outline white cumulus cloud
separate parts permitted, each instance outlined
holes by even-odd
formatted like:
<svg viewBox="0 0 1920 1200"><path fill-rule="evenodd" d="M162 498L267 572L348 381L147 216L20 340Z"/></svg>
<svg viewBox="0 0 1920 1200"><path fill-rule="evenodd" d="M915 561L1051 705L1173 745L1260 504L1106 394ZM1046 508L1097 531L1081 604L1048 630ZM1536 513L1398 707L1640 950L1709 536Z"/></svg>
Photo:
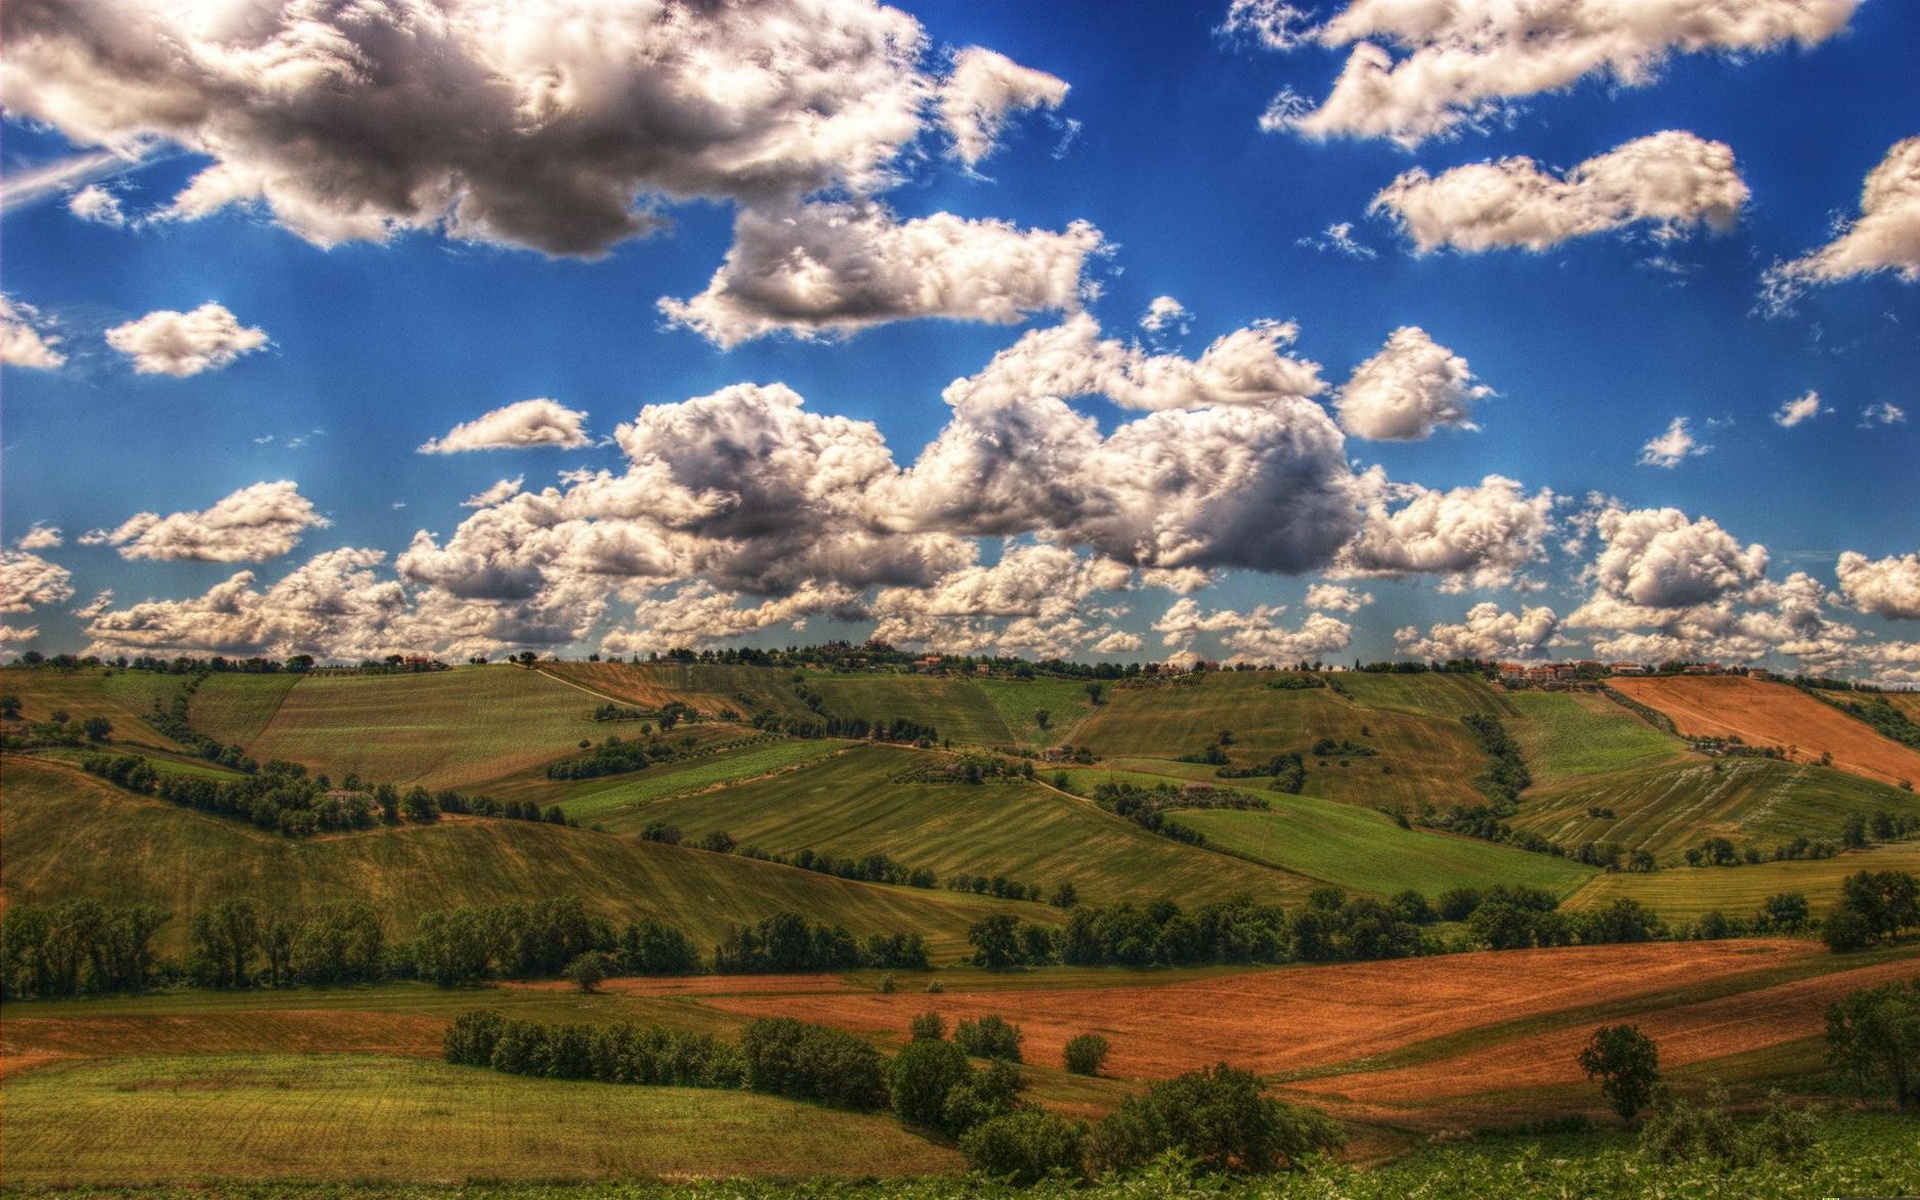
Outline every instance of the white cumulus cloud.
<svg viewBox="0 0 1920 1200"><path fill-rule="evenodd" d="M15 542L17 547L23 550L33 550L58 548L63 544L64 538L60 529L37 522Z"/></svg>
<svg viewBox="0 0 1920 1200"><path fill-rule="evenodd" d="M1423 636L1418 627L1408 626L1395 631L1396 649L1402 654L1437 661L1472 659L1492 660L1539 657L1558 636L1560 621L1549 606L1527 608L1518 613L1503 610L1494 602L1483 602L1472 607L1461 623L1433 623Z"/></svg>
<svg viewBox="0 0 1920 1200"><path fill-rule="evenodd" d="M77 191L68 199L68 211L78 218L95 223L118 227L126 224L127 219L118 196L113 192L97 184L89 184Z"/></svg>
<svg viewBox="0 0 1920 1200"><path fill-rule="evenodd" d="M81 537L81 545L114 545L122 558L179 561L260 562L290 553L307 529L327 527L332 523L318 513L292 480L254 483L233 492L205 510L178 512L164 516L153 512L140 512L113 530L95 530Z"/></svg>
<svg viewBox="0 0 1920 1200"><path fill-rule="evenodd" d="M1638 464L1673 469L1687 458L1707 454L1713 447L1698 442L1691 432L1689 419L1675 416L1665 431L1651 439L1642 446Z"/></svg>
<svg viewBox="0 0 1920 1200"><path fill-rule="evenodd" d="M1441 591L1512 586L1523 581L1522 571L1545 554L1545 542L1553 531L1554 494L1545 488L1530 498L1516 480L1490 474L1477 485L1442 491L1411 484L1389 484L1376 475L1368 477L1372 492L1364 525L1327 572L1332 577L1403 577L1418 574L1442 575Z"/></svg>
<svg viewBox="0 0 1920 1200"><path fill-rule="evenodd" d="M1823 411L1832 411L1823 407L1817 391L1809 391L1803 396L1784 402L1771 418L1778 425L1784 428L1792 428L1816 417Z"/></svg>
<svg viewBox="0 0 1920 1200"><path fill-rule="evenodd" d="M1050 74L1023 66L994 51L978 47L966 47L955 56L952 72L940 86L937 104L941 122L952 139L954 155L971 167L991 153L1009 117L1015 112L1042 107L1055 109L1067 98L1068 84Z"/></svg>
<svg viewBox="0 0 1920 1200"><path fill-rule="evenodd" d="M1776 264L1764 276L1764 302L1775 311L1784 310L1805 287L1891 270L1906 282L1920 281L1920 136L1897 142L1866 178L1861 196L1859 216L1842 227L1835 239L1800 258Z"/></svg>
<svg viewBox="0 0 1920 1200"><path fill-rule="evenodd" d="M61 603L72 597L71 573L60 566L29 552L0 550L0 613L23 613L45 605Z"/></svg>
<svg viewBox="0 0 1920 1200"><path fill-rule="evenodd" d="M232 312L214 301L187 312L160 310L105 331L108 344L132 360L136 373L186 377L228 366L240 355L260 350L269 340L263 329L243 326Z"/></svg>
<svg viewBox="0 0 1920 1200"><path fill-rule="evenodd" d="M1920 619L1920 553L1872 560L1857 552L1847 551L1838 556L1836 572L1841 591L1852 605L1860 611L1896 619Z"/></svg>
<svg viewBox="0 0 1920 1200"><path fill-rule="evenodd" d="M1461 166L1433 175L1418 167L1399 176L1375 197L1371 210L1391 213L1422 255L1447 246L1466 253L1517 247L1538 252L1574 238L1616 230L1642 222L1653 225L1657 237L1673 237L1702 222L1717 231L1732 227L1750 194L1736 167L1731 147L1681 131L1666 131L1630 142L1557 175L1524 156Z"/></svg>
<svg viewBox="0 0 1920 1200"><path fill-rule="evenodd" d="M1492 389L1476 383L1466 360L1438 343L1417 326L1396 329L1380 352L1359 366L1339 392L1336 401L1341 427L1351 435L1374 440L1419 440L1429 437L1436 428L1478 429L1471 419L1474 403L1492 394Z"/></svg>
<svg viewBox="0 0 1920 1200"><path fill-rule="evenodd" d="M533 398L497 408L472 421L458 424L442 437L431 439L416 449L419 454L445 454L479 450L548 447L572 449L588 445L590 440L584 430L585 412L566 408L550 398Z"/></svg>
<svg viewBox="0 0 1920 1200"><path fill-rule="evenodd" d="M0 363L11 366L42 370L55 370L65 365L67 357L56 348L62 341L36 307L0 294Z"/></svg>
<svg viewBox="0 0 1920 1200"><path fill-rule="evenodd" d="M1341 585L1327 584L1315 584L1308 587L1305 597L1305 605L1310 608L1351 613L1374 602L1374 595Z"/></svg>

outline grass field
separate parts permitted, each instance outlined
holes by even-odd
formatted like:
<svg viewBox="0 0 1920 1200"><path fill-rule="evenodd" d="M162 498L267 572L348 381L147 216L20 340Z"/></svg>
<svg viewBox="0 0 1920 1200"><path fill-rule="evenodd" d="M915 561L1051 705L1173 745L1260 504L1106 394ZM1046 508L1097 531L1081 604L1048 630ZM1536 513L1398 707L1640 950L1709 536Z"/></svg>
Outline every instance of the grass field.
<svg viewBox="0 0 1920 1200"><path fill-rule="evenodd" d="M1802 836L1838 840L1845 817L1850 813L1913 812L1920 803L1912 794L1836 770L1759 758L1712 759L1690 754L1667 765L1589 777L1571 777L1560 783L1529 790L1513 823L1573 846L1587 840L1616 841L1630 849L1643 848L1665 861L1678 861L1680 853L1710 836L1726 836L1742 847L1752 844L1766 848ZM1612 809L1613 819L1589 815L1594 807Z"/></svg>
<svg viewBox="0 0 1920 1200"><path fill-rule="evenodd" d="M1615 680L1620 691L1672 717L1681 733L1716 737L1739 736L1750 746L1780 748L1797 761L1812 761L1829 754L1835 767L1885 783L1907 780L1920 786L1920 752L1880 735L1863 722L1786 684L1728 676L1674 676Z"/></svg>
<svg viewBox="0 0 1920 1200"><path fill-rule="evenodd" d="M1595 693L1556 693L1524 691L1504 697L1519 719L1509 721L1508 729L1520 745L1524 759L1537 784L1548 784L1571 779L1583 779L1670 763L1686 756L1685 746L1613 701Z"/></svg>
<svg viewBox="0 0 1920 1200"><path fill-rule="evenodd" d="M1351 679L1367 678L1370 695L1400 698L1397 709L1366 707L1329 689L1279 690L1266 687L1274 672L1221 672L1202 675L1200 683L1111 689L1106 702L1078 725L1073 738L1104 757L1173 757L1198 753L1225 728L1235 737L1226 752L1235 765L1257 764L1280 752L1306 752L1322 737L1371 746L1376 756L1307 760L1306 794L1367 807L1472 804L1485 800L1470 784L1484 767L1485 757L1458 719L1405 711L1419 703L1455 697L1495 696L1491 691L1464 678L1434 676L1453 686L1401 692L1405 687L1421 688L1428 676L1340 676L1342 687Z"/></svg>
<svg viewBox="0 0 1920 1200"><path fill-rule="evenodd" d="M953 1171L959 1155L906 1132L888 1115L858 1115L745 1092L617 1086L532 1079L389 1056L229 1054L146 1057L49 1065L7 1082L5 1124L1 1133L9 1185L301 1178L415 1180L595 1178L610 1175L864 1175Z"/></svg>
<svg viewBox="0 0 1920 1200"><path fill-rule="evenodd" d="M1089 700L1086 681L1068 679L1036 678L1030 680L987 678L976 681L974 685L982 691L1018 742L1037 747L1047 747L1072 740L1072 731L1077 722L1094 707ZM1048 727L1043 729L1034 717L1041 710L1049 713Z"/></svg>
<svg viewBox="0 0 1920 1200"><path fill-rule="evenodd" d="M579 739L605 737L605 730L589 718L595 699L534 671L499 664L423 674L308 677L287 693L263 732L247 748L258 761L284 758L339 777L355 771L365 779L431 788L473 787L573 752Z"/></svg>
<svg viewBox="0 0 1920 1200"><path fill-rule="evenodd" d="M883 721L901 718L935 726L941 738L960 745L1003 746L1016 741L1013 732L982 688L973 679L938 676L876 674L839 675L809 674L806 685L821 695L828 710L841 717Z"/></svg>
<svg viewBox="0 0 1920 1200"><path fill-rule="evenodd" d="M192 696L190 703L190 722L195 730L226 745L250 745L265 731L287 694L302 681L302 676L291 674L251 674L219 673L207 676Z"/></svg>
<svg viewBox="0 0 1920 1200"><path fill-rule="evenodd" d="M1393 710L1420 716L1457 718L1473 712L1503 717L1516 715L1510 697L1477 676L1451 673L1395 674L1352 671L1332 677L1338 688L1366 707Z"/></svg>
<svg viewBox="0 0 1920 1200"><path fill-rule="evenodd" d="M678 701L711 718L729 709L746 719L763 710L790 716L808 716L808 711L792 691L790 670L768 667L688 663L629 664L617 662L574 662L542 663L540 672L616 701L650 711Z"/></svg>
<svg viewBox="0 0 1920 1200"><path fill-rule="evenodd" d="M1306 876L1352 890L1388 894L1411 888L1433 898L1451 887L1521 884L1543 888L1557 895L1568 895L1594 874L1592 869L1561 859L1461 837L1403 829L1382 814L1310 798L1272 794L1270 811L1234 810L1198 810L1181 812L1178 820L1203 832L1210 843Z"/></svg>
<svg viewBox="0 0 1920 1200"><path fill-rule="evenodd" d="M1908 842L1843 853L1832 859L1770 862L1732 867L1679 867L1646 874L1600 874L1565 902L1568 909L1592 909L1623 895L1635 899L1668 919L1693 918L1714 909L1733 917L1751 915L1769 895L1795 891L1806 895L1816 915L1821 914L1838 898L1841 879L1860 870L1920 872L1920 843Z"/></svg>
<svg viewBox="0 0 1920 1200"><path fill-rule="evenodd" d="M1167 896L1196 901L1248 891L1269 902L1303 895L1309 884L1293 875L1168 841L1093 806L1032 783L900 784L894 778L929 761L929 755L897 747L861 747L819 764L766 779L602 814L600 820L610 828L631 832L656 819L674 824L689 838L724 829L740 843L787 855L805 848L839 855L881 852L910 867L930 868L943 878L955 873L997 875L1049 889L1060 882L1073 882L1083 901L1147 900Z"/></svg>
<svg viewBox="0 0 1920 1200"><path fill-rule="evenodd" d="M299 841L123 792L76 770L10 758L0 809L6 835L0 873L8 901L48 904L74 896L116 903L150 902L174 915L157 940L168 954L182 951L191 914L232 895L248 895L288 911L335 899L366 898L388 915L390 935L405 936L420 912L465 904L528 901L571 893L582 896L590 910L618 923L649 915L679 924L708 948L730 927L788 910L845 924L858 935L919 929L940 959L963 952L967 927L992 911L1044 917L1055 910L956 893L853 883L777 865L538 823L467 818Z"/></svg>
<svg viewBox="0 0 1920 1200"><path fill-rule="evenodd" d="M54 711L65 710L73 720L101 715L113 724L113 740L176 749L179 745L146 723L145 718L153 713L155 700L167 706L186 678L179 676L85 668L67 672L42 668L0 671L0 692L18 697L23 717L33 721L47 721Z"/></svg>
<svg viewBox="0 0 1920 1200"><path fill-rule="evenodd" d="M665 797L765 775L833 756L848 745L837 741L793 740L754 745L732 752L651 766L635 776L605 777L577 784L560 806L571 817L589 824L612 811Z"/></svg>

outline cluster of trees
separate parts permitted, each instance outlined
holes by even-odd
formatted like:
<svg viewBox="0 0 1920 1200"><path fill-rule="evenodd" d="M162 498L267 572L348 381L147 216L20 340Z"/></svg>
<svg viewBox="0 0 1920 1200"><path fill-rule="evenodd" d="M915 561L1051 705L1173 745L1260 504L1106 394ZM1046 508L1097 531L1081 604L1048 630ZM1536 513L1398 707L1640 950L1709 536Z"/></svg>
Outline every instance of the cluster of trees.
<svg viewBox="0 0 1920 1200"><path fill-rule="evenodd" d="M1010 880L1003 876L997 875L991 877L961 872L949 876L944 882L945 889L1021 901L1041 901L1044 894L1041 885ZM1071 884L1062 884L1055 888L1050 900L1060 907L1070 907L1077 897Z"/></svg>
<svg viewBox="0 0 1920 1200"><path fill-rule="evenodd" d="M1913 873L1890 870L1879 872L1862 871L1849 875L1842 882L1841 895L1822 923L1822 936L1829 948L1843 953L1894 941L1911 932L1920 931L1920 881Z"/></svg>
<svg viewBox="0 0 1920 1200"><path fill-rule="evenodd" d="M1556 900L1549 894L1535 888L1495 886L1464 918L1474 944L1497 950L1560 946L1642 942L1664 937L1668 931L1656 914L1635 900L1621 896L1600 909L1581 913L1558 912ZM1440 911L1443 915L1458 910L1443 895Z"/></svg>
<svg viewBox="0 0 1920 1200"><path fill-rule="evenodd" d="M75 720L64 708L51 711L48 720L17 726L0 735L0 749L27 749L42 746L63 746L76 747L108 740L113 728L110 720L99 715ZM11 723L22 719L22 703L16 695L0 695L0 718Z"/></svg>
<svg viewBox="0 0 1920 1200"><path fill-rule="evenodd" d="M1710 910L1689 924L1684 924L1672 930L1673 937L1691 940L1719 940L1738 937L1805 933L1812 925L1810 906L1804 894L1796 891L1768 896L1751 916L1728 915L1718 910Z"/></svg>
<svg viewBox="0 0 1920 1200"><path fill-rule="evenodd" d="M980 785L991 779L1007 780L1021 779L1030 780L1035 776L1031 759L1013 759L995 754L964 752L926 763L891 780L896 783L922 783Z"/></svg>
<svg viewBox="0 0 1920 1200"><path fill-rule="evenodd" d="M207 676L207 672L201 671L190 675L178 688L167 705L163 707L159 697L154 698L152 711L146 718L147 723L166 736L184 747L192 754L211 762L250 773L255 769L254 761L245 755L244 748L237 744L224 745L195 729L190 724L190 700Z"/></svg>
<svg viewBox="0 0 1920 1200"><path fill-rule="evenodd" d="M940 884L938 877L931 869L910 867L880 852L857 855L836 855L804 848L791 855L768 852L754 845L741 846L726 830L711 831L694 841L688 841L678 826L662 821L649 822L639 835L641 839L675 846L688 845L715 853L736 854L742 857L789 866L843 879L932 889Z"/></svg>
<svg viewBox="0 0 1920 1200"><path fill-rule="evenodd" d="M1311 755L1321 759L1335 758L1368 757L1376 755L1378 751L1373 747L1361 742L1345 739L1336 740L1329 736L1318 738L1311 748Z"/></svg>
<svg viewBox="0 0 1920 1200"><path fill-rule="evenodd" d="M654 744L624 740L617 736L611 736L581 755L550 764L546 769L548 779L563 780L588 779L640 770L654 761L673 756L671 750L654 738Z"/></svg>
<svg viewBox="0 0 1920 1200"><path fill-rule="evenodd" d="M749 926L733 927L715 950L712 967L716 974L794 973L835 970L864 966L894 969L924 969L928 964L924 941L918 933L875 934L860 942L840 924L811 923L797 913L783 912Z"/></svg>
<svg viewBox="0 0 1920 1200"><path fill-rule="evenodd" d="M184 968L187 979L199 986L225 988L247 987L259 981L275 987L298 983L328 985L371 982L399 973L401 966L390 954L380 914L367 901L338 901L320 905L306 913L290 913L237 896L195 915L190 922L190 951Z"/></svg>
<svg viewBox="0 0 1920 1200"><path fill-rule="evenodd" d="M1690 867L1729 867L1773 861L1809 859L1814 860L1832 858L1838 854L1840 846L1831 839L1812 839L1802 836L1790 842L1775 845L1770 853L1757 846L1748 846L1743 852L1728 838L1715 836L1703 840L1700 844L1685 851L1685 860Z"/></svg>
<svg viewBox="0 0 1920 1200"><path fill-rule="evenodd" d="M8 904L0 921L0 999L64 998L80 995L142 990L155 981L160 965L151 945L154 935L170 916L148 905L110 906L89 898L42 907L15 902Z"/></svg>
<svg viewBox="0 0 1920 1200"><path fill-rule="evenodd" d="M1123 782L1108 782L1095 786L1092 798L1099 807L1164 837L1194 846L1206 846L1206 838L1201 832L1166 815L1169 810L1179 808L1215 808L1264 809L1270 806L1265 800L1234 791L1188 792L1167 784L1146 788Z"/></svg>
<svg viewBox="0 0 1920 1200"><path fill-rule="evenodd" d="M747 1065L739 1046L709 1036L621 1022L605 1026L573 1024L552 1025L508 1019L493 1009L466 1012L449 1025L444 1038L444 1059L451 1064L489 1068L511 1074L634 1085L722 1088L737 1088L747 1085Z"/></svg>
<svg viewBox="0 0 1920 1200"><path fill-rule="evenodd" d="M1297 795L1304 784L1306 772L1302 755L1296 751L1274 755L1267 763L1243 767L1224 766L1215 772L1216 777L1225 779L1271 777L1271 790Z"/></svg>
<svg viewBox="0 0 1920 1200"><path fill-rule="evenodd" d="M793 717L767 711L755 715L751 724L760 729L805 739L841 738L853 740L868 740L931 747L940 739L936 727L903 718L888 720L870 720L864 717L845 718L823 713L815 718ZM818 694L812 694L812 699L819 699Z"/></svg>
<svg viewBox="0 0 1920 1200"><path fill-rule="evenodd" d="M416 975L446 988L474 984L489 978L555 977L582 955L607 954L610 967L628 974L669 975L699 972L702 958L693 940L679 928L648 918L630 924L616 936L610 923L587 912L580 896L569 895L538 902L467 906L422 914L411 949L412 965Z"/></svg>
<svg viewBox="0 0 1920 1200"><path fill-rule="evenodd" d="M1861 1098L1867 1097L1870 1087L1884 1085L1897 1106L1903 1110L1920 1103L1920 978L1857 990L1830 1007L1825 1017L1828 1062L1852 1076Z"/></svg>

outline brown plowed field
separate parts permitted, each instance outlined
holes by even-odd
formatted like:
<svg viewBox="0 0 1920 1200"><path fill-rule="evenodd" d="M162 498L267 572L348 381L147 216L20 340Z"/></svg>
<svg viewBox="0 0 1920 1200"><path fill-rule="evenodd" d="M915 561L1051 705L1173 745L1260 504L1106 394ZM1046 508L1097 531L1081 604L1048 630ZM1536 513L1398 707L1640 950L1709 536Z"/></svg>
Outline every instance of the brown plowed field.
<svg viewBox="0 0 1920 1200"><path fill-rule="evenodd" d="M1632 1022L1658 1044L1662 1069L1721 1058L1822 1033L1826 1008L1853 990L1920 976L1920 963L1906 960L1790 982L1772 987L1636 1015ZM1332 1095L1366 1106L1423 1104L1429 1100L1582 1081L1575 1057L1592 1032L1583 1025L1514 1039L1491 1047L1405 1068L1323 1077L1291 1085L1302 1091Z"/></svg>
<svg viewBox="0 0 1920 1200"><path fill-rule="evenodd" d="M1910 780L1920 784L1920 753L1876 733L1869 726L1787 685L1732 676L1672 676L1652 678L1616 678L1610 682L1618 691L1669 716L1683 735L1718 737L1738 736L1751 747L1779 747L1797 761L1818 761L1823 752L1832 754L1832 766L1886 783Z"/></svg>
<svg viewBox="0 0 1920 1200"><path fill-rule="evenodd" d="M189 1048L196 1053L260 1051L278 1053L341 1052L404 1054L430 1058L440 1056L445 1022L436 1017L380 1012L290 1009L101 1017L78 1012L74 1017L9 1017L0 1031L0 1077L49 1061L71 1056L170 1054Z"/></svg>
<svg viewBox="0 0 1920 1200"><path fill-rule="evenodd" d="M903 1036L913 1015L933 1009L950 1021L996 1013L1024 1026L1028 1061L1056 1065L1066 1040L1085 1031L1101 1032L1113 1043L1106 1071L1124 1078L1162 1078L1222 1060L1265 1073L1333 1066L1446 1034L1542 1014L1630 999L1793 964L1824 952L1810 943L1774 940L1713 943L1669 943L1454 955L1424 959L1257 971L1180 983L1079 988L892 994L848 990L784 991L771 989L755 995L711 994L705 1004L749 1016L790 1016L862 1032Z"/></svg>

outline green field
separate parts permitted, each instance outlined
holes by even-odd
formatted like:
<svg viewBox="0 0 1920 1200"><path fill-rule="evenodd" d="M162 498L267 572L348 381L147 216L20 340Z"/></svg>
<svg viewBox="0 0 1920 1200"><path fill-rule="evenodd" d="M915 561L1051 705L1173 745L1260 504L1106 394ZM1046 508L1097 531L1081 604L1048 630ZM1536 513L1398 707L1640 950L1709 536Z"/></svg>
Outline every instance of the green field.
<svg viewBox="0 0 1920 1200"><path fill-rule="evenodd" d="M590 719L594 698L538 673L502 664L420 674L305 677L286 695L263 732L246 749L256 760L287 759L339 777L354 771L365 779L438 789L474 787L571 753L580 739L605 737L605 728Z"/></svg>
<svg viewBox="0 0 1920 1200"><path fill-rule="evenodd" d="M1517 741L1537 785L1610 774L1671 763L1686 756L1684 743L1659 731L1622 706L1599 694L1521 691L1504 698L1519 718L1508 722L1508 731Z"/></svg>
<svg viewBox="0 0 1920 1200"><path fill-rule="evenodd" d="M959 744L1002 747L1016 741L1012 730L977 682L968 678L870 673L841 675L809 674L806 685L821 695L828 710L838 716L880 722L901 718L935 726L941 738Z"/></svg>
<svg viewBox="0 0 1920 1200"><path fill-rule="evenodd" d="M943 878L955 873L999 876L1048 888L1071 881L1084 901L1148 900L1164 896L1204 901L1246 891L1268 901L1303 895L1308 883L1295 876L1175 843L1038 784L994 782L979 785L894 783L894 778L932 760L925 752L875 746L855 749L820 764L761 780L602 814L603 824L630 833L655 820L675 824L688 838L723 829L742 844L785 855L806 849L842 856L881 852L910 867L931 869Z"/></svg>
<svg viewBox="0 0 1920 1200"><path fill-rule="evenodd" d="M54 711L65 710L76 721L95 716L105 717L113 724L112 740L175 749L179 745L146 723L157 700L164 708L187 679L183 676L84 668L72 671L57 671L49 669L11 670L0 673L0 693L15 695L21 702L22 717L32 721L47 721Z"/></svg>
<svg viewBox="0 0 1920 1200"><path fill-rule="evenodd" d="M169 954L183 950L190 915L233 895L246 895L291 912L332 900L367 899L389 916L389 933L403 937L421 912L466 904L529 901L571 893L581 895L590 910L618 924L646 915L677 923L708 947L734 926L789 910L844 924L858 935L919 929L938 958L962 953L968 926L996 910L1043 917L1055 910L956 893L855 883L777 865L540 823L465 818L298 841L124 792L73 769L10 758L0 811L6 835L0 875L9 902L48 904L71 897L92 897L112 904L151 903L174 915L157 942Z"/></svg>
<svg viewBox="0 0 1920 1200"><path fill-rule="evenodd" d="M1349 679L1367 679L1372 694L1389 699L1401 695L1400 709L1359 705L1329 688L1278 690L1267 687L1275 672L1217 672L1198 677L1200 682L1111 689L1107 701L1077 726L1073 739L1104 757L1173 757L1198 753L1224 729L1234 733L1227 755L1235 765L1253 765L1281 752L1306 752L1323 736L1375 748L1375 756L1307 760L1306 794L1367 807L1474 805L1485 801L1470 783L1484 768L1485 757L1464 726L1455 718L1419 715L1406 711L1427 692L1393 690L1423 684L1428 676L1340 676L1343 687ZM1435 676L1457 686L1433 693L1438 696L1471 695L1475 681Z"/></svg>
<svg viewBox="0 0 1920 1200"><path fill-rule="evenodd" d="M1562 859L1462 837L1403 829L1382 814L1304 797L1270 794L1271 810L1193 810L1180 812L1177 819L1205 834L1210 843L1305 876L1356 891L1390 894L1410 888L1431 897L1456 886L1488 887L1498 883L1531 885L1564 897L1594 875L1594 870Z"/></svg>
<svg viewBox="0 0 1920 1200"><path fill-rule="evenodd" d="M846 748L847 742L817 740L790 740L749 746L736 751L652 766L635 775L600 778L571 785L560 807L571 817L590 824L610 811L652 801L661 797L699 790L719 784L766 775L834 755Z"/></svg>
<svg viewBox="0 0 1920 1200"><path fill-rule="evenodd" d="M1330 677L1335 686L1362 706L1398 711L1420 716L1455 718L1474 713L1506 717L1515 715L1509 696L1477 676L1449 673L1398 674L1368 672L1345 672Z"/></svg>
<svg viewBox="0 0 1920 1200"><path fill-rule="evenodd" d="M1920 872L1920 843L1908 842L1843 853L1832 859L1770 862L1733 867L1671 868L1648 874L1619 873L1598 875L1567 902L1567 908L1592 909L1621 896L1632 897L1668 919L1694 917L1715 909L1733 917L1751 915L1769 895L1797 891L1807 896L1816 915L1823 913L1839 895L1840 881L1858 871L1895 871Z"/></svg>
<svg viewBox="0 0 1920 1200"><path fill-rule="evenodd" d="M746 1092L605 1085L522 1078L391 1055L206 1054L79 1061L48 1065L6 1082L6 1120L0 1130L8 1185L182 1183L211 1179L459 1180L468 1178L543 1179L699 1174L848 1175L949 1172L959 1167L958 1154L904 1131L890 1115L859 1115Z"/></svg>
<svg viewBox="0 0 1920 1200"><path fill-rule="evenodd" d="M1044 747L1072 741L1072 728L1086 714L1093 710L1084 680L1041 678L1026 680L1003 678L982 678L974 684L982 691L1019 742L1030 746ZM1034 717L1041 710L1049 713L1048 727L1043 729Z"/></svg>
<svg viewBox="0 0 1920 1200"><path fill-rule="evenodd" d="M788 716L804 717L810 714L792 690L792 671L770 667L698 663L663 663L577 662L543 662L539 672L610 700L651 712L676 700L711 718L730 710L745 719L765 710Z"/></svg>
<svg viewBox="0 0 1920 1200"><path fill-rule="evenodd" d="M250 745L265 731L287 695L304 677L294 674L257 674L217 673L206 677L191 698L189 720L195 730L226 745Z"/></svg>
<svg viewBox="0 0 1920 1200"><path fill-rule="evenodd" d="M1572 846L1587 840L1613 840L1630 849L1646 849L1665 861L1676 861L1684 850L1711 836L1727 836L1739 846L1759 845L1767 849L1800 836L1838 840L1845 817L1850 813L1913 812L1919 803L1912 794L1837 770L1760 758L1712 758L1690 754L1667 765L1583 778L1529 790L1513 823ZM1611 808L1614 818L1593 817L1590 808Z"/></svg>

